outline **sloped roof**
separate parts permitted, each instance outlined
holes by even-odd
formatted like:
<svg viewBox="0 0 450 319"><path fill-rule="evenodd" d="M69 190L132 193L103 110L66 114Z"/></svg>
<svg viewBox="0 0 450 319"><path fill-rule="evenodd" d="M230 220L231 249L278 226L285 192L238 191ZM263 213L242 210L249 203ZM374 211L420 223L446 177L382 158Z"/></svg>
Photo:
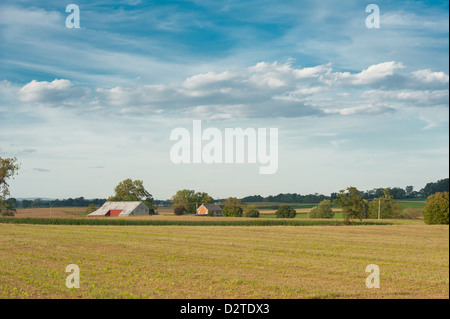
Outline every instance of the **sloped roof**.
<svg viewBox="0 0 450 319"><path fill-rule="evenodd" d="M132 214L132 213L141 203L144 204L140 201L131 201L117 202L107 201L98 209L92 213L87 216L104 216L111 210L121 210L123 211L119 214L122 215L127 215Z"/></svg>
<svg viewBox="0 0 450 319"><path fill-rule="evenodd" d="M203 204L204 207L208 209L208 211L222 211L222 209L219 205L215 204Z"/></svg>

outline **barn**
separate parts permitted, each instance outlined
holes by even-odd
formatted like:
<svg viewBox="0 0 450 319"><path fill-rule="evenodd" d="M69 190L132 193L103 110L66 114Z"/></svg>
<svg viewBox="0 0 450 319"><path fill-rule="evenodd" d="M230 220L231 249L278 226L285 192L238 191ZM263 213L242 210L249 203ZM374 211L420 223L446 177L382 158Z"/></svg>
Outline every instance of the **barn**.
<svg viewBox="0 0 450 319"><path fill-rule="evenodd" d="M207 216L209 212L210 213L214 215L212 216L223 216L222 212L222 208L216 204L202 204L201 206L197 208L197 214L195 215L202 216Z"/></svg>
<svg viewBox="0 0 450 319"><path fill-rule="evenodd" d="M100 208L88 215L89 217L104 216L119 216L142 215L150 215L149 209L143 202L139 201L130 201L118 202L106 201Z"/></svg>

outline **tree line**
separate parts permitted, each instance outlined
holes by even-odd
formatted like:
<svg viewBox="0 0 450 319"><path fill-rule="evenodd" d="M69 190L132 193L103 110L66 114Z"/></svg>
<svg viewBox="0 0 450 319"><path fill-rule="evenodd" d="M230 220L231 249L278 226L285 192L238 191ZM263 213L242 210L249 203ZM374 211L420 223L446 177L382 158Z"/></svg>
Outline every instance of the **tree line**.
<svg viewBox="0 0 450 319"><path fill-rule="evenodd" d="M395 199L404 199L425 198L438 192L449 192L449 179L445 178L434 182L429 182L419 191L414 191L414 186L408 186L403 189L398 187L390 188L377 188L370 190L359 192L363 199L370 200L384 196L384 190L388 189L391 196ZM87 199L83 197L50 200L37 198L35 199L23 199L19 200L12 198L4 200L9 206L20 208L62 207L86 207L92 204L98 207L102 205L108 200L114 199L114 195L107 199L96 198L92 199ZM328 196L321 194L313 194L303 195L295 193L281 193L277 195L264 197L260 195L247 196L240 199L244 203L267 202L311 204L317 204L325 200L334 200L338 198L337 192ZM183 198L186 207L189 212L193 213L198 205L202 203L220 202L224 202L226 199L217 200L213 200L207 193L190 190L182 190L174 195L176 200ZM142 190L143 184L133 186L137 189L141 188L142 193L141 195L155 206L160 205L169 206L174 200L154 200L152 196L147 191ZM125 187L134 188L129 185L121 185L120 187L127 188ZM142 197L132 197L138 200ZM123 200L127 200L125 195ZM122 195L126 192L125 190Z"/></svg>
<svg viewBox="0 0 450 319"><path fill-rule="evenodd" d="M398 200L407 199L426 198L431 195L438 192L449 192L449 177L435 182L429 182L423 188L418 191L414 191L414 186L406 186L405 188L395 187L388 187L376 188L364 191L358 191L362 198L368 200L372 200L380 197L384 195L384 190L388 189L392 197ZM319 203L324 200L334 200L338 198L338 192L334 192L329 196L316 193L315 194L303 195L295 193L281 193L275 196L271 195L266 197L259 195L253 195L242 198L243 202L251 203L260 202L298 203L300 204L309 203L313 203L311 204Z"/></svg>

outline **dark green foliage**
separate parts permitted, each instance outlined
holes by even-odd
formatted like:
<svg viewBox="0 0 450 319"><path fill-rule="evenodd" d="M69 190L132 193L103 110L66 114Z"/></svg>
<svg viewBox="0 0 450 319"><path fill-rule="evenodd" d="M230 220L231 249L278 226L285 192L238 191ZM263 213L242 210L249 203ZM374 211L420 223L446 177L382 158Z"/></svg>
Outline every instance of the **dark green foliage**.
<svg viewBox="0 0 450 319"><path fill-rule="evenodd" d="M354 187L348 187L346 191L342 190L337 194L337 198L333 201L343 209L344 217L346 221L350 221L352 219L357 219L361 220L366 217L368 206L367 202L363 198L360 191Z"/></svg>
<svg viewBox="0 0 450 319"><path fill-rule="evenodd" d="M389 189L385 189L383 193L384 195L383 197L375 198L369 205L368 216L366 217L373 219L378 219L378 210L380 210L380 219L390 219L403 218L401 205L395 202L393 197L391 194Z"/></svg>
<svg viewBox="0 0 450 319"><path fill-rule="evenodd" d="M331 201L329 200L323 200L323 201L319 203L319 205L311 209L309 213L309 218L332 218L334 217L334 213L332 210L331 206Z"/></svg>
<svg viewBox="0 0 450 319"><path fill-rule="evenodd" d="M245 217L258 218L260 214L258 210L256 208L252 207L252 208L246 210L245 214L244 215Z"/></svg>
<svg viewBox="0 0 450 319"><path fill-rule="evenodd" d="M449 178L445 178L433 183L434 182L427 183L426 186L422 189L420 191L421 196L426 197L427 197L438 192L449 192Z"/></svg>
<svg viewBox="0 0 450 319"><path fill-rule="evenodd" d="M426 205L423 211L423 215L427 224L442 224L449 225L449 192L438 192L432 195L427 198Z"/></svg>
<svg viewBox="0 0 450 319"><path fill-rule="evenodd" d="M14 205L7 201L5 201L0 198L0 216L7 216L11 217L15 215L16 211Z"/></svg>
<svg viewBox="0 0 450 319"><path fill-rule="evenodd" d="M288 205L280 205L280 206L276 212L276 217L279 218L295 218L296 214L296 211Z"/></svg>
<svg viewBox="0 0 450 319"><path fill-rule="evenodd" d="M223 207L222 214L226 217L242 217L243 215L243 211L242 207L234 205L227 205Z"/></svg>
<svg viewBox="0 0 450 319"><path fill-rule="evenodd" d="M176 215L181 215L186 214L188 213L187 209L183 206L177 206L176 208L175 206L174 213Z"/></svg>

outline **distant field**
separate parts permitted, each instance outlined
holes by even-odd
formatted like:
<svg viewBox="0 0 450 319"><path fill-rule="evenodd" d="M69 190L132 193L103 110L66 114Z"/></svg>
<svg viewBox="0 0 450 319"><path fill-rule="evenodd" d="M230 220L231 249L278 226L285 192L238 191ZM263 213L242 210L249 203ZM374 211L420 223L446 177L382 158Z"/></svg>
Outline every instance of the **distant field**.
<svg viewBox="0 0 450 319"><path fill-rule="evenodd" d="M27 217L34 218L38 217L49 218L83 218L87 216L86 207L56 207L52 208L41 208L19 209L17 210L16 217ZM316 207L316 204L292 204L291 207L295 208L297 214L296 218L308 218L308 214L312 207ZM255 203L259 205L265 205L263 209L260 207L260 218L275 218L276 209L271 208L275 203ZM426 202L416 201L398 201L403 209L410 207L423 210ZM176 217L173 213L173 208L169 207L161 207L157 209L160 216L167 216ZM334 219L343 219L343 215L340 208L333 206L333 210L335 213Z"/></svg>
<svg viewBox="0 0 450 319"><path fill-rule="evenodd" d="M419 201L397 201L402 207L404 209L409 208L409 207L418 209L423 210L425 206L425 202Z"/></svg>
<svg viewBox="0 0 450 319"><path fill-rule="evenodd" d="M72 226L0 224L0 298L230 298L449 298L449 226L426 226L420 220L413 223L385 226L326 226L302 227L280 226L269 227L211 226ZM366 268L371 263L380 267L380 289L369 289L365 286ZM65 270L70 263L80 267L80 289L68 289L65 285L67 274Z"/></svg>
<svg viewBox="0 0 450 319"><path fill-rule="evenodd" d="M17 209L15 216L18 217L29 218L27 217L35 218L33 217L54 218L78 218L87 216L87 207L53 207L51 208L35 208Z"/></svg>

